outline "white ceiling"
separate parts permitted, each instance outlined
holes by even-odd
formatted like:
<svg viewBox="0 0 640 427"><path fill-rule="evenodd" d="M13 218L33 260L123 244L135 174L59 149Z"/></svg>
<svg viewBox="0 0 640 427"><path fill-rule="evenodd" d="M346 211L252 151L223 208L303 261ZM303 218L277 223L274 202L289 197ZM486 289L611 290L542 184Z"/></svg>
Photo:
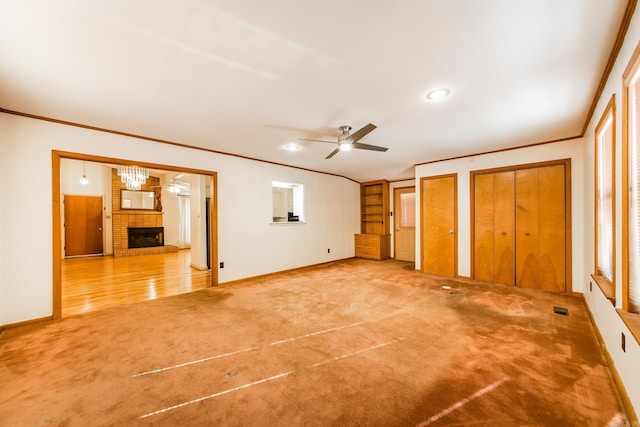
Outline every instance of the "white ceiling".
<svg viewBox="0 0 640 427"><path fill-rule="evenodd" d="M0 0L0 108L53 118L346 176L359 181L413 177L413 164L580 135L623 17L627 0L271 0ZM390 147L386 153L356 150L324 159L335 147L324 143L300 142L301 151L287 152L282 147L298 138L337 139L339 125L350 125L356 130L370 122L379 126L360 142ZM426 101L425 94L436 87L451 87L451 96L439 102Z"/></svg>

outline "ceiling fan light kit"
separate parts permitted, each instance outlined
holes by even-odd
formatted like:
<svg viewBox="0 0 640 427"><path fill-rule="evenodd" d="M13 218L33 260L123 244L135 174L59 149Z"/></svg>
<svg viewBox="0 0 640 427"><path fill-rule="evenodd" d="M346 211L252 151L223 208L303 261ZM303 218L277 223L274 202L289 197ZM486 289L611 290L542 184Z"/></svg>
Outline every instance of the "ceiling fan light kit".
<svg viewBox="0 0 640 427"><path fill-rule="evenodd" d="M339 143L339 147L340 151L351 151L353 147L351 142L344 142L344 141Z"/></svg>

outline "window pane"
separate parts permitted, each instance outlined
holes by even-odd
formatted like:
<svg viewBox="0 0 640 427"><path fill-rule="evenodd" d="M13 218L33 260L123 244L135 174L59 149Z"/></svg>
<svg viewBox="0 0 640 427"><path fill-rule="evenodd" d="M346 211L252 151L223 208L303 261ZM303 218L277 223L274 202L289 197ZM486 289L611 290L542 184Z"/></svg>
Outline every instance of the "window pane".
<svg viewBox="0 0 640 427"><path fill-rule="evenodd" d="M601 275L613 282L614 249L613 240L614 193L613 182L613 108L608 108L596 131L597 186L596 191L597 215L598 222L596 231L597 253L597 269L596 273Z"/></svg>
<svg viewBox="0 0 640 427"><path fill-rule="evenodd" d="M415 227L415 193L401 193L400 196L401 210L400 227Z"/></svg>
<svg viewBox="0 0 640 427"><path fill-rule="evenodd" d="M629 155L629 215L629 239L628 243L629 247L629 259L627 260L629 271L629 311L636 312L640 312L640 266L638 261L640 258L640 199L639 195L640 185L640 92L638 82L638 75L636 75L629 88L629 139L628 143Z"/></svg>

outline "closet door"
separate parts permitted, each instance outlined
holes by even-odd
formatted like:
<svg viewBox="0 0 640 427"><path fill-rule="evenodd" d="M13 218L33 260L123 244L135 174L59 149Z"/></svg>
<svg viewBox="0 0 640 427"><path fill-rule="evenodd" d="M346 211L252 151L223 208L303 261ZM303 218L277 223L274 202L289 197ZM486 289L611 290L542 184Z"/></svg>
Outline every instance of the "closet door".
<svg viewBox="0 0 640 427"><path fill-rule="evenodd" d="M516 286L528 287L556 292L566 292L565 271L565 174L564 165L557 165L532 169L524 169L515 171L516 198L515 203L516 233Z"/></svg>
<svg viewBox="0 0 640 427"><path fill-rule="evenodd" d="M515 194L514 171L476 175L474 185L475 190L474 205L475 218L474 229L474 252L475 280L511 285L515 285L515 219L514 202Z"/></svg>

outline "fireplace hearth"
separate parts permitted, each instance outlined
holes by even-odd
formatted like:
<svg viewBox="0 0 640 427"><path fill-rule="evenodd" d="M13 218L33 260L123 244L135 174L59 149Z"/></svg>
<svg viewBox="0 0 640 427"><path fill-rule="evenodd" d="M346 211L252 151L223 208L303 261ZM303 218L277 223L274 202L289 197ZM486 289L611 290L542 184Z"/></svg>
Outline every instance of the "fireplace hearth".
<svg viewBox="0 0 640 427"><path fill-rule="evenodd" d="M164 246L164 227L127 227L128 241L128 249L149 247Z"/></svg>

